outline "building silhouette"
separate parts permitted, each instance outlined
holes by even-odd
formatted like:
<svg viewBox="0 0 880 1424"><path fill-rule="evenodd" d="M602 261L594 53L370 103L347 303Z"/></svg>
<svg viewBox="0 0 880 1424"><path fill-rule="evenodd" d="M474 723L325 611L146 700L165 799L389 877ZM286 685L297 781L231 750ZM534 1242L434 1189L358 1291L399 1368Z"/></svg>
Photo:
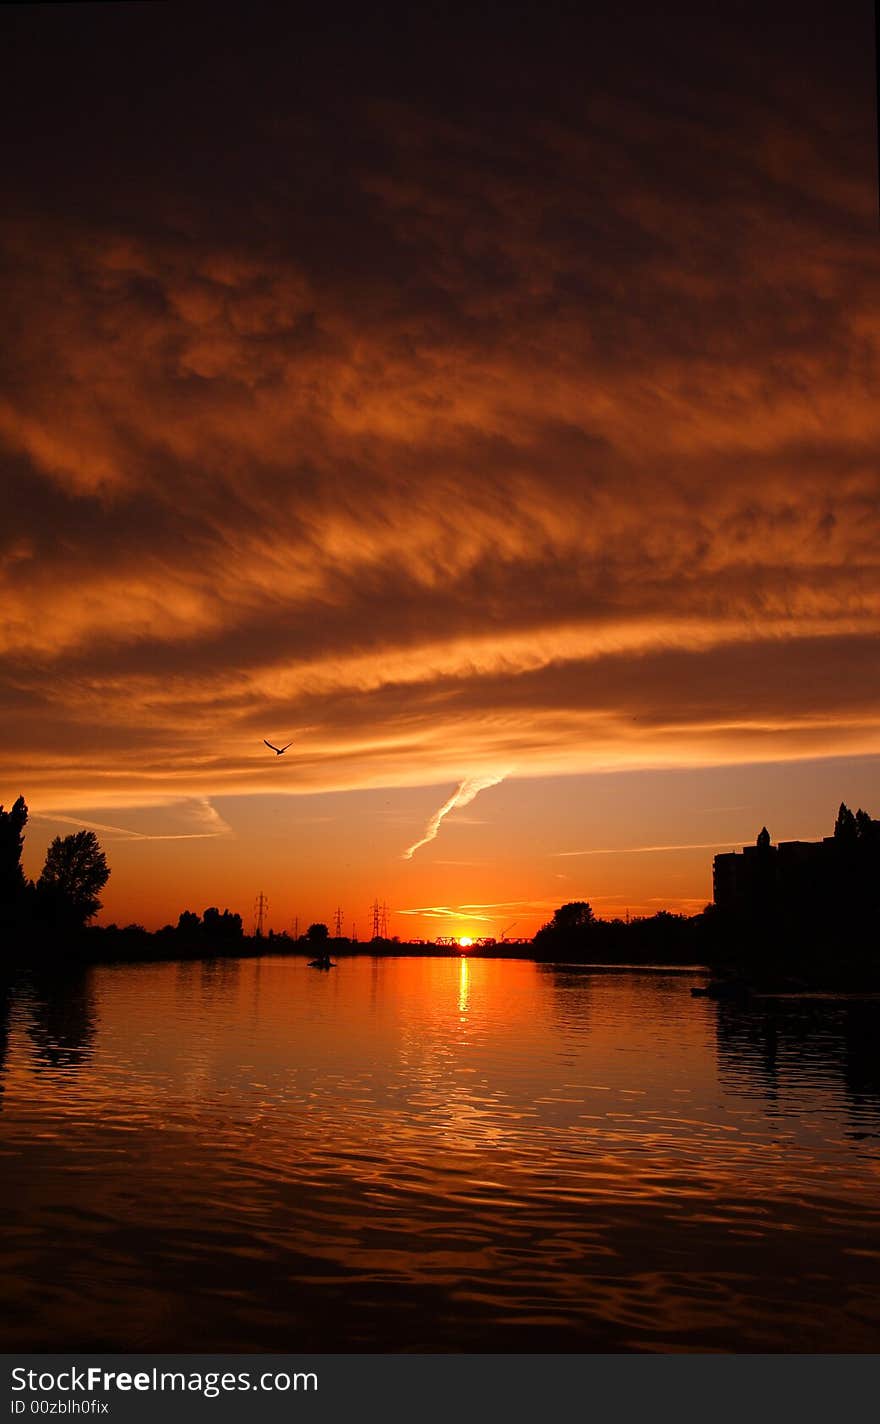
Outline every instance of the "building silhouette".
<svg viewBox="0 0 880 1424"><path fill-rule="evenodd" d="M774 846L766 826L761 829L754 845L744 846L742 851L717 854L713 863L713 902L720 910L742 912L801 908L837 900L837 913L843 913L853 893L860 899L877 885L880 874L880 823L861 811L855 816L842 804L834 834L817 841L784 841Z"/></svg>

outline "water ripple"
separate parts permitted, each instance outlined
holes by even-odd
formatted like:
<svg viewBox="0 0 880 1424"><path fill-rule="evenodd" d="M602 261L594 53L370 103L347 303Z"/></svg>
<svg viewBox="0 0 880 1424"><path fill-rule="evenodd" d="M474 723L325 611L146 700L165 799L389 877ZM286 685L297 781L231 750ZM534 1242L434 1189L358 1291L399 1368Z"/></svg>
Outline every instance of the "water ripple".
<svg viewBox="0 0 880 1424"><path fill-rule="evenodd" d="M5 1348L280 1350L880 1350L880 1003L828 1000L760 1002L746 1007L691 999L686 975L574 974L517 962L471 961L463 995L459 960L354 960L323 977L296 960L266 959L208 967L164 965L98 969L62 984L23 982L11 997L0 1086Z"/></svg>

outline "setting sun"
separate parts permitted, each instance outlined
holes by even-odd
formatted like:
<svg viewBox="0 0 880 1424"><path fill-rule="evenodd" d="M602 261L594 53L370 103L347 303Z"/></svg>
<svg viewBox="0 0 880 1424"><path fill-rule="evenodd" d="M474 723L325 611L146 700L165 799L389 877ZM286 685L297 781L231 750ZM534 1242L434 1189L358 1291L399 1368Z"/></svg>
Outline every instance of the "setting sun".
<svg viewBox="0 0 880 1424"><path fill-rule="evenodd" d="M0 5L8 154L0 172L0 299L13 340L0 362L0 1354L11 1363L11 1414L148 1412L142 1381L168 1424L209 1400L264 1423L318 1390L331 1421L371 1394L387 1417L491 1387L501 1418L557 1389L613 1398L620 1424L641 1424L636 1375L693 1424L711 1382L750 1403L763 1374L777 1377L790 1407L847 1396L863 1355L880 1355L880 399L880 289L874 12L867 2L581 5L565 0L317 6ZM757 1424L782 1424L771 1395Z"/></svg>

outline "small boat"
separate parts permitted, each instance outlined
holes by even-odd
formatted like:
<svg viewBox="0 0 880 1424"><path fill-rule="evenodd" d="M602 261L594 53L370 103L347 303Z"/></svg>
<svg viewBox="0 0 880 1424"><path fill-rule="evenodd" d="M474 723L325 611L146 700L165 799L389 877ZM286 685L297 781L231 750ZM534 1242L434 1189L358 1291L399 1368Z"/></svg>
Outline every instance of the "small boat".
<svg viewBox="0 0 880 1424"><path fill-rule="evenodd" d="M336 963L332 961L328 958L319 958L309 961L308 962L308 967L311 967L324 970L337 967Z"/></svg>
<svg viewBox="0 0 880 1424"><path fill-rule="evenodd" d="M749 997L750 990L747 984L739 980L714 980L703 986L693 986L690 991L692 997L705 997L715 1000L742 1000Z"/></svg>

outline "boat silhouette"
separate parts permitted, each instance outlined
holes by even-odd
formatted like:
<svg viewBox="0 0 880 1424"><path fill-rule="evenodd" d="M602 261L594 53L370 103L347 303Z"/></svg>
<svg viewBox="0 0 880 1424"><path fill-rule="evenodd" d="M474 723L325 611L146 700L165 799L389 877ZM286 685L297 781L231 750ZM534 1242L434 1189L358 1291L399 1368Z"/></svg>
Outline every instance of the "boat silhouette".
<svg viewBox="0 0 880 1424"><path fill-rule="evenodd" d="M706 997L716 1000L744 1000L750 996L749 986L741 980L711 980L704 986L697 986L691 987L691 997Z"/></svg>

